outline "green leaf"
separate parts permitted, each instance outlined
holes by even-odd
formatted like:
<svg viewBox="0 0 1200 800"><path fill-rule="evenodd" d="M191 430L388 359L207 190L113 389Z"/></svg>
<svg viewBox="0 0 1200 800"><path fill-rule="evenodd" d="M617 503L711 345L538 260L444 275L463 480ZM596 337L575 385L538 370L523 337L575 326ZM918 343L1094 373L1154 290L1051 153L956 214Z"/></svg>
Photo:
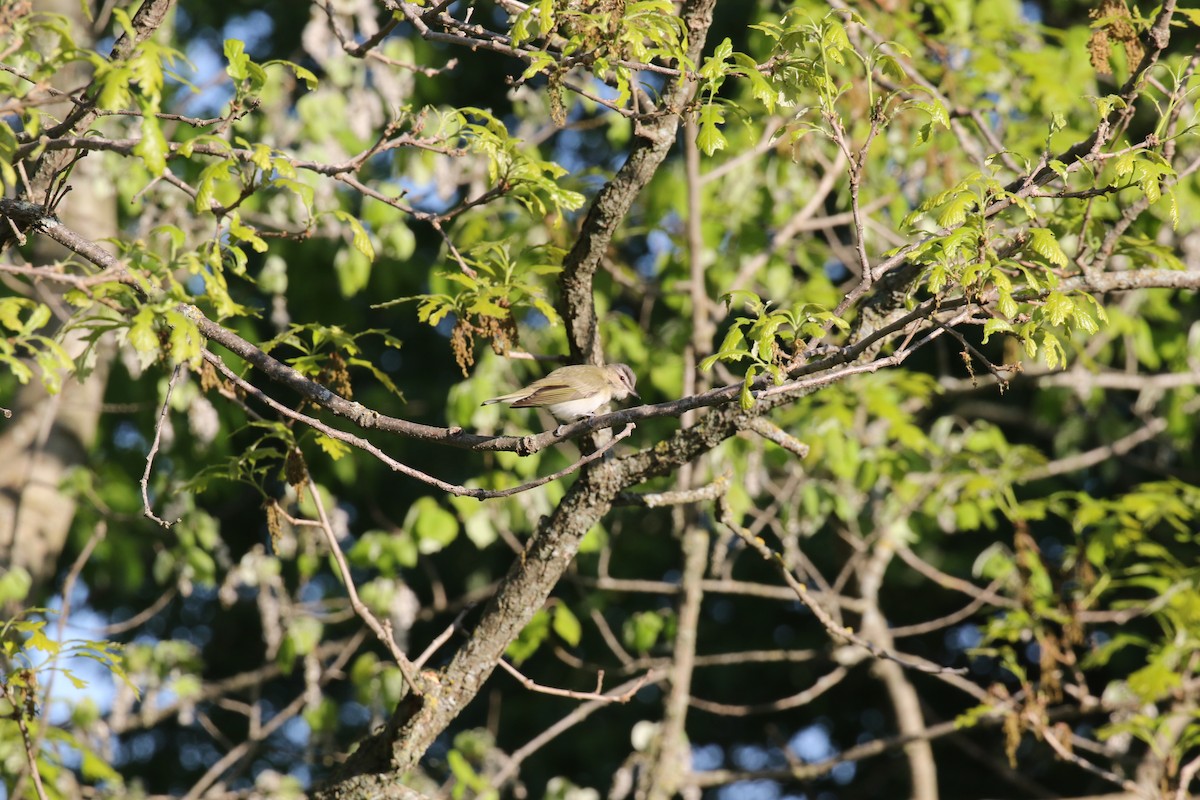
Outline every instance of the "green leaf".
<svg viewBox="0 0 1200 800"><path fill-rule="evenodd" d="M657 643L666 626L666 621L661 614L651 611L634 613L623 625L623 639L626 646L640 654L645 654Z"/></svg>
<svg viewBox="0 0 1200 800"><path fill-rule="evenodd" d="M949 130L949 115L941 101L926 102L922 101L912 101L911 105L927 113L931 120L919 129L918 138L918 143L926 143L931 137L934 126Z"/></svg>
<svg viewBox="0 0 1200 800"><path fill-rule="evenodd" d="M368 286L372 270L372 261L357 250L343 248L335 254L333 263L335 275L337 276L339 289L343 297L348 298L356 296Z"/></svg>
<svg viewBox="0 0 1200 800"><path fill-rule="evenodd" d="M699 76L707 82L705 89L711 92L720 86L727 72L727 62L733 51L731 39L727 37L714 49L713 55L706 59L698 72Z"/></svg>
<svg viewBox="0 0 1200 800"><path fill-rule="evenodd" d="M702 106L699 113L699 127L697 135L697 145L706 155L710 156L717 151L723 149L727 146L727 140L718 127L724 123L724 110L714 101Z"/></svg>
<svg viewBox="0 0 1200 800"><path fill-rule="evenodd" d="M193 202L193 207L197 212L208 213L212 211L214 204L219 204L217 194L219 190L224 194L234 188L230 179L236 170L237 162L231 158L210 164L202 171L197 183L197 192Z"/></svg>
<svg viewBox="0 0 1200 800"><path fill-rule="evenodd" d="M1030 228L1029 233L1029 248L1056 266L1067 266L1068 258L1061 248L1058 241L1053 232L1046 228Z"/></svg>
<svg viewBox="0 0 1200 800"><path fill-rule="evenodd" d="M25 599L32 586L32 578L29 572L23 567L19 565L13 565L0 572L0 606L6 606L18 604Z"/></svg>
<svg viewBox="0 0 1200 800"><path fill-rule="evenodd" d="M129 330L127 340L138 355L143 369L158 359L160 349L159 340L155 324L155 315L152 309L148 307L143 307L135 315Z"/></svg>
<svg viewBox="0 0 1200 800"><path fill-rule="evenodd" d="M745 333L741 324L735 324L728 331L719 349L721 353L749 352L745 342Z"/></svg>
<svg viewBox="0 0 1200 800"><path fill-rule="evenodd" d="M297 180L273 175L270 182L272 186L285 189L298 196L308 212L311 213L315 195L315 191L312 186Z"/></svg>
<svg viewBox="0 0 1200 800"><path fill-rule="evenodd" d="M133 154L141 158L152 175L159 176L165 172L168 149L167 141L161 129L159 121L153 114L148 104L143 101L141 105L143 112L140 125L141 137L133 149Z"/></svg>
<svg viewBox="0 0 1200 800"><path fill-rule="evenodd" d="M18 383L23 384L28 384L30 378L34 377L34 373L25 362L8 355L0 353L0 362L8 368L8 372L12 372L12 377L17 379Z"/></svg>
<svg viewBox="0 0 1200 800"><path fill-rule="evenodd" d="M1043 307L1043 312L1050 323L1056 326L1060 326L1075 314L1075 305L1069 298L1060 292L1054 291L1047 295Z"/></svg>
<svg viewBox="0 0 1200 800"><path fill-rule="evenodd" d="M337 439L328 436L322 433L317 433L314 438L318 446L336 462L351 452L352 449L350 445Z"/></svg>
<svg viewBox="0 0 1200 800"><path fill-rule="evenodd" d="M439 552L456 539L459 531L458 519L451 512L440 506L434 498L425 496L418 499L410 508L405 520L405 528L413 531L420 553L425 554Z"/></svg>
<svg viewBox="0 0 1200 800"><path fill-rule="evenodd" d="M81 771L85 779L90 782L109 782L115 786L121 786L123 781L121 774L104 760L89 748L84 747L82 751Z"/></svg>
<svg viewBox="0 0 1200 800"><path fill-rule="evenodd" d="M87 681L79 677L72 671L68 669L62 669L59 673L68 680L76 690L86 689L88 685Z"/></svg>
<svg viewBox="0 0 1200 800"><path fill-rule="evenodd" d="M240 214L235 212L229 215L229 228L230 234L238 239L249 243L255 252L262 253L266 252L268 248L267 244L257 233L254 229L242 223Z"/></svg>
<svg viewBox="0 0 1200 800"><path fill-rule="evenodd" d="M50 319L50 311L49 307L41 303L35 303L30 305L31 311L30 315L22 327L21 332L24 335L29 336L35 331L43 327Z"/></svg>
<svg viewBox="0 0 1200 800"><path fill-rule="evenodd" d="M1163 653L1159 653L1144 667L1130 674L1128 678L1128 686L1143 702L1152 703L1164 698L1182 684L1182 677L1178 671L1167 666Z"/></svg>
<svg viewBox="0 0 1200 800"><path fill-rule="evenodd" d="M578 619L565 604L559 603L554 607L553 618L553 631L570 646L578 646L582 636L582 627Z"/></svg>
<svg viewBox="0 0 1200 800"><path fill-rule="evenodd" d="M40 368L43 385L50 394L57 394L61 389L64 374L69 374L74 371L74 362L62 346L52 339L40 337L33 337L33 341L40 342L44 346L35 352L34 359Z"/></svg>
<svg viewBox="0 0 1200 800"><path fill-rule="evenodd" d="M398 388L390 376L379 367L372 361L360 358L350 358L346 360L348 364L369 370L378 381L392 394L403 399L403 394Z"/></svg>
<svg viewBox="0 0 1200 800"><path fill-rule="evenodd" d="M1065 367L1067 360L1066 352L1058 338L1048 331L1042 331L1042 340L1043 357L1049 369L1056 369L1060 364ZM1027 352L1030 351L1031 339L1027 343ZM1028 352L1032 358L1037 348L1033 348L1034 352Z"/></svg>
<svg viewBox="0 0 1200 800"><path fill-rule="evenodd" d="M0 325L12 331L22 331L24 327L19 315L23 309L29 307L31 301L23 298L13 297L1 297L0 302Z"/></svg>
<svg viewBox="0 0 1200 800"><path fill-rule="evenodd" d="M1018 305L1012 295L1011 288L997 287L998 293L997 308L1001 314L1012 319L1017 316L1019 309Z"/></svg>
<svg viewBox="0 0 1200 800"><path fill-rule="evenodd" d="M983 333L983 343L987 343L991 335L999 332L1010 333L1014 330L1011 323L1005 320L996 318L990 318L985 323Z"/></svg>
<svg viewBox="0 0 1200 800"><path fill-rule="evenodd" d="M354 248L370 261L375 261L375 252L370 237L361 222L354 215L342 210L334 210L334 215L351 226L352 234L352 244Z"/></svg>
<svg viewBox="0 0 1200 800"><path fill-rule="evenodd" d="M306 85L307 89L312 90L317 88L318 82L317 76L311 71L291 61L278 59L265 62L262 66L267 67L275 65L281 65L293 72L297 78L303 80Z"/></svg>
<svg viewBox="0 0 1200 800"><path fill-rule="evenodd" d="M313 651L320 642L324 629L323 625L317 618L307 615L298 615L291 620L279 651L278 661L285 673L290 673L296 658L304 656Z"/></svg>
<svg viewBox="0 0 1200 800"><path fill-rule="evenodd" d="M244 42L236 39L227 39L224 43L224 54L228 64L226 71L233 80L240 81L248 80L250 59L244 52Z"/></svg>
<svg viewBox="0 0 1200 800"><path fill-rule="evenodd" d="M736 52L731 54L740 74L749 81L752 96L764 106L768 113L774 113L780 94L767 78L759 71L757 63L747 54Z"/></svg>
<svg viewBox="0 0 1200 800"><path fill-rule="evenodd" d="M889 75L897 81L908 81L908 76L906 71L898 59L891 55L887 54L883 54L877 59L876 63L881 73L885 75Z"/></svg>
<svg viewBox="0 0 1200 800"><path fill-rule="evenodd" d="M447 763L453 776L458 780L463 782L470 786L475 784L479 777L465 756L457 750L450 750L447 754Z"/></svg>
<svg viewBox="0 0 1200 800"><path fill-rule="evenodd" d="M194 367L198 367L202 357L204 340L195 323L189 318L175 309L170 309L165 312L165 320L170 329L169 340L171 361L176 364L186 363Z"/></svg>
<svg viewBox="0 0 1200 800"><path fill-rule="evenodd" d="M967 212L976 205L976 197L964 191L956 196L940 210L937 220L938 225L944 228L954 227L960 225L965 221Z"/></svg>
<svg viewBox="0 0 1200 800"><path fill-rule="evenodd" d="M1111 639L1088 652L1082 662L1083 668L1089 670L1106 666L1116 653L1128 647L1136 647L1144 649L1150 647L1150 641L1143 637L1132 633L1116 633Z"/></svg>
<svg viewBox="0 0 1200 800"><path fill-rule="evenodd" d="M129 103L130 95L130 82L133 74L127 67L120 65L106 65L97 71L96 81L101 88L97 96L97 106L104 110L115 110L123 108Z"/></svg>
<svg viewBox="0 0 1200 800"><path fill-rule="evenodd" d="M121 28L123 35L132 38L137 38L137 32L133 24L132 19L127 11L119 7L113 8L113 16L117 23Z"/></svg>
<svg viewBox="0 0 1200 800"><path fill-rule="evenodd" d="M30 635L24 644L27 649L35 649L50 655L54 655L60 652L62 645L58 642L49 639L44 632L44 625L39 625L31 630Z"/></svg>
<svg viewBox="0 0 1200 800"><path fill-rule="evenodd" d="M517 637L509 645L505 652L508 657L518 666L534 654L548 636L550 631L550 616L547 610L539 609Z"/></svg>

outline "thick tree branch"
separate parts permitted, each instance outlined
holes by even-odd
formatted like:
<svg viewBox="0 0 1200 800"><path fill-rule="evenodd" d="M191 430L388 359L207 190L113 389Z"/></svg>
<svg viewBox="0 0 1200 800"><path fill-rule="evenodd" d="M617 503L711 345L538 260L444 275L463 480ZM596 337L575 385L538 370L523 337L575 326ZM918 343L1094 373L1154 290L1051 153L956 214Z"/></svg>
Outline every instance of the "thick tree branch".
<svg viewBox="0 0 1200 800"><path fill-rule="evenodd" d="M593 199L574 244L564 261L560 279L560 312L564 321L572 360L581 363L603 363L603 349L600 341L593 295L593 278L616 231L638 195L654 175L674 143L684 105L692 90L689 80L680 76L664 94L661 105L668 113L635 124L633 146L625 163ZM680 13L688 32L687 56L694 63L699 61L711 23L715 0L685 0Z"/></svg>

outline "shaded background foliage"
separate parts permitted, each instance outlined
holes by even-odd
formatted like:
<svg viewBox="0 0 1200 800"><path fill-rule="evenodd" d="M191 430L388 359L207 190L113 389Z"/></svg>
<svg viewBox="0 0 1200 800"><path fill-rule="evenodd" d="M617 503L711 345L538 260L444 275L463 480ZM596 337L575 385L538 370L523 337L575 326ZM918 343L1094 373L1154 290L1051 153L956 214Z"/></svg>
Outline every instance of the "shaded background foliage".
<svg viewBox="0 0 1200 800"><path fill-rule="evenodd" d="M902 652L968 671L972 682L1064 710L1074 733L1090 741L1106 723L1149 736L1155 722L1074 709L1054 688L1060 670L1094 694L1130 692L1152 708L1189 707L1195 671L1197 488L1194 386L1134 394L1048 372L1010 339L966 328L964 337L994 364L1025 363L1003 392L950 336L939 339L897 368L831 385L775 411L773 420L813 449L799 470L793 454L734 436L713 454L708 473L733 472L728 504L784 553L850 591L861 579L842 568L893 525L903 529L895 540L950 576L994 585L1011 603L896 642ZM131 676L157 675L170 695L256 670L266 670L244 698L273 713L312 688L304 658L322 642L345 642L360 629L319 540L272 517L271 498L311 517L312 504L291 505L283 445L250 424L237 404L210 401L194 376L175 389L169 440L155 465L151 494L162 517L182 521L167 531L142 518L138 486L170 369L127 356L113 368L97 440L66 484L80 502L66 550L25 604L44 605L102 522L108 531L83 568L73 608L92 626L129 619L175 585L183 588L141 626L111 636L130 645ZM399 394L369 370L351 369L354 399L375 410L421 422L480 430L524 430L534 419L477 410L478 401L537 372L493 357L481 336L466 382L452 346L453 315L433 327L418 319L418 303L380 304L454 289L434 268L453 268L439 232L348 189L325 186L321 200L360 219L376 245L373 265L355 254L346 226L320 222L310 236L271 238L267 254L247 253L247 281L230 280L230 297L260 313L225 323L254 344L279 336L284 322L386 331L404 343L398 351L364 336L361 356L398 385ZM403 27L393 37L408 63L458 66L432 75L394 70L395 87L379 87L345 61L315 59L301 40L310 21L292 2L180 2L171 35L197 64L219 64L225 39L242 39L255 62L283 58L317 73L324 95L289 77L262 90L262 103L234 129L251 142L294 135L317 161L362 150L385 115L372 93L394 91L412 108L484 107L547 158L571 167L561 185L590 197L628 150L631 126L592 104L570 104L567 127L555 127L544 77L512 89L523 67L501 56L424 42ZM453 502L357 453L334 460L298 431L313 480L326 491L363 595L371 584L410 653L419 652L459 615L470 630L487 592L514 561L512 549L561 498L568 479L508 500ZM1098 121L1085 96L1112 93L1125 77L1096 76L1088 57L1088 3L886 3L861 10L881 37L902 43L940 91L1002 129L1005 148L1031 161L1085 138ZM613 681L670 658L681 574L679 511L617 507L588 541L533 632L522 672L542 684L589 691L599 664ZM743 770L712 796L876 797L906 792L908 766L901 749L803 781L780 777L793 758L814 762L895 732L891 700L871 661L856 661L839 687L790 710L729 716L693 709L686 728L696 770ZM814 132L763 150L702 197L707 296L715 303L744 264L767 254L747 285L767 300L835 306L852 271L854 231L848 219L772 248L772 237L838 165L834 144ZM595 283L608 359L634 364L644 402L678 398L693 325L685 205L688 178L681 151L663 165L617 234ZM770 649L802 654L782 662L697 669L690 693L720 703L763 704L805 689L852 657L796 598L707 595L697 632L702 654ZM392 712L400 687L385 650L368 639L361 655L231 778L233 788L264 787L266 770L317 782ZM1113 790L1112 783L1060 760L1012 713L933 743L940 792L946 797L1087 795ZM1108 323L1096 337L1064 337L1073 360L1098 373L1195 375L1197 303L1194 292L1112 295ZM205 701L144 731L131 724L104 752L126 785L154 794L184 794L249 727L241 708ZM466 775L484 775L582 701L531 694L499 673L427 754L428 774L481 794ZM948 130L933 130L931 144L915 143L927 115L899 115L870 153L867 200L885 224L869 231L872 257L907 240L900 219L977 168ZM660 719L664 689L653 684L547 744L519 773L528 796L553 794L557 776L603 792L632 763L639 722ZM569 448L547 449L525 459L390 440L386 446L403 463L450 481L500 488L571 464ZM1175 186L1179 225L1158 205L1131 225L1125 257L1132 268L1173 260L1196 270L1197 185L1194 174ZM458 248L501 239L569 248L583 210L569 210L562 226L504 200L452 223ZM490 188L476 161L452 177L420 153L373 157L358 176L371 187L450 186L418 209L440 211ZM150 226L171 219L201 241L215 226L144 190L149 174L113 153L92 153L114 171L122 240L151 239ZM957 613L968 601L905 566L889 567L879 603L893 628ZM707 51L723 40L765 62L770 42L747 24L780 15L779 3L718 3ZM769 121L744 82L726 81L718 96L748 110L728 113L727 145L706 170L751 153ZM704 508L697 513L719 557L742 585L779 586L778 576ZM977 704L937 676L911 672L927 726L956 718ZM1158 435L1084 468L1037 477L1043 464L1101 447L1159 419ZM200 93L167 82L161 108L214 116L226 110L228 83ZM563 331L534 310L517 316L524 350L564 353ZM256 195L241 206L253 224L298 232L293 208ZM871 124L861 81L838 101L855 136ZM1148 748L1138 741L1102 754L1116 770L1135 774ZM677 419L642 419L633 442L639 448L669 438ZM1075 236L1083 206L1062 206L1050 225L1064 243ZM1159 117L1147 102L1125 135L1133 143L1152 131ZM1195 25L1177 30L1169 52L1179 65L1197 42ZM600 614L630 654L627 665L617 660L591 614ZM656 583L649 592L607 589L598 574ZM583 623L578 642L563 622L534 644L562 607ZM842 177L822 205L830 216L850 207ZM207 162L171 161L179 179L195 186ZM476 3L476 19L502 27L507 17L498 5ZM714 353L740 311L735 304L715 328ZM1113 581L1113 597L1086 604L1099 578ZM1122 613L1160 596L1176 598L1152 613ZM322 360L323 384L343 379L336 361ZM1171 743L1190 759L1194 724ZM738 364L720 365L718 382L737 382ZM1148 642L1101 655L1124 635ZM853 598L840 610L858 627ZM913 297L931 297L926 275ZM1093 213L1118 219L1115 203Z"/></svg>

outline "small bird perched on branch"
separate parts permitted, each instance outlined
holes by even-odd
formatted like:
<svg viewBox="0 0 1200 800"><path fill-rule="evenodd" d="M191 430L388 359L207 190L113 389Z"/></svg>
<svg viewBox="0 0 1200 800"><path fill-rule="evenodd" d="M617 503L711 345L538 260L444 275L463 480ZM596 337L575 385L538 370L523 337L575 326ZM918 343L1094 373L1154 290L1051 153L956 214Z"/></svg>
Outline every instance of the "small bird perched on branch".
<svg viewBox="0 0 1200 800"><path fill-rule="evenodd" d="M629 396L641 399L635 389L636 377L630 367L624 364L612 364L601 367L589 365L574 365L558 368L542 378L517 391L484 401L482 405L504 402L515 408L538 407L546 408L560 422L566 423L593 416L599 408L613 400L622 400Z"/></svg>

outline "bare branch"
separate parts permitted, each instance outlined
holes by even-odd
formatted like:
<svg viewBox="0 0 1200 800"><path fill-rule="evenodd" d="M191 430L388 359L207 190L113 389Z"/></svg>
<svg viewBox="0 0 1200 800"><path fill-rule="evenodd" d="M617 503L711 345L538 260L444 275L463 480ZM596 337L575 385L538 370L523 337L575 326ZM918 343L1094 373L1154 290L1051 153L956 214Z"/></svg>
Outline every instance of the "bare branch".
<svg viewBox="0 0 1200 800"><path fill-rule="evenodd" d="M589 700L607 703L626 703L651 679L648 673L630 684L626 684L627 688L619 694L607 693L602 693L603 671L598 675L597 688L591 692L584 692L545 686L530 679L519 671L506 660L501 659L498 665L515 678L527 689L543 694L574 699Z"/></svg>
<svg viewBox="0 0 1200 800"><path fill-rule="evenodd" d="M757 417L748 425L748 429L756 433L771 442L803 459L809 455L809 446L787 432L766 418Z"/></svg>
<svg viewBox="0 0 1200 800"><path fill-rule="evenodd" d="M146 466L140 482L143 505L143 515L167 529L179 522L178 518L174 523L166 521L155 514L148 494L149 490L149 481L154 459L158 451L160 445L162 430L168 414L171 394L180 375L181 365L176 364L167 385L163 402L155 427L153 440L146 458Z"/></svg>
<svg viewBox="0 0 1200 800"><path fill-rule="evenodd" d="M733 705L704 700L694 697L689 698L689 705L699 710L718 715L740 717L781 711L805 706L841 682L849 672L845 666L837 666L828 673L822 676L807 689L793 695L773 701L746 705Z"/></svg>
<svg viewBox="0 0 1200 800"><path fill-rule="evenodd" d="M650 493L623 492L618 497L616 503L622 505L636 505L648 508L655 508L690 504L714 500L726 493L732 474L727 472L712 482L704 486L692 489Z"/></svg>
<svg viewBox="0 0 1200 800"><path fill-rule="evenodd" d="M418 696L422 695L426 690L425 683L417 676L416 668L399 648L392 633L389 621L382 623L360 599L350 569L332 528L329 522L319 490L311 475L307 475L307 487L317 512L321 530L337 565L339 573L351 604L356 613L389 651L404 677L409 691Z"/></svg>

